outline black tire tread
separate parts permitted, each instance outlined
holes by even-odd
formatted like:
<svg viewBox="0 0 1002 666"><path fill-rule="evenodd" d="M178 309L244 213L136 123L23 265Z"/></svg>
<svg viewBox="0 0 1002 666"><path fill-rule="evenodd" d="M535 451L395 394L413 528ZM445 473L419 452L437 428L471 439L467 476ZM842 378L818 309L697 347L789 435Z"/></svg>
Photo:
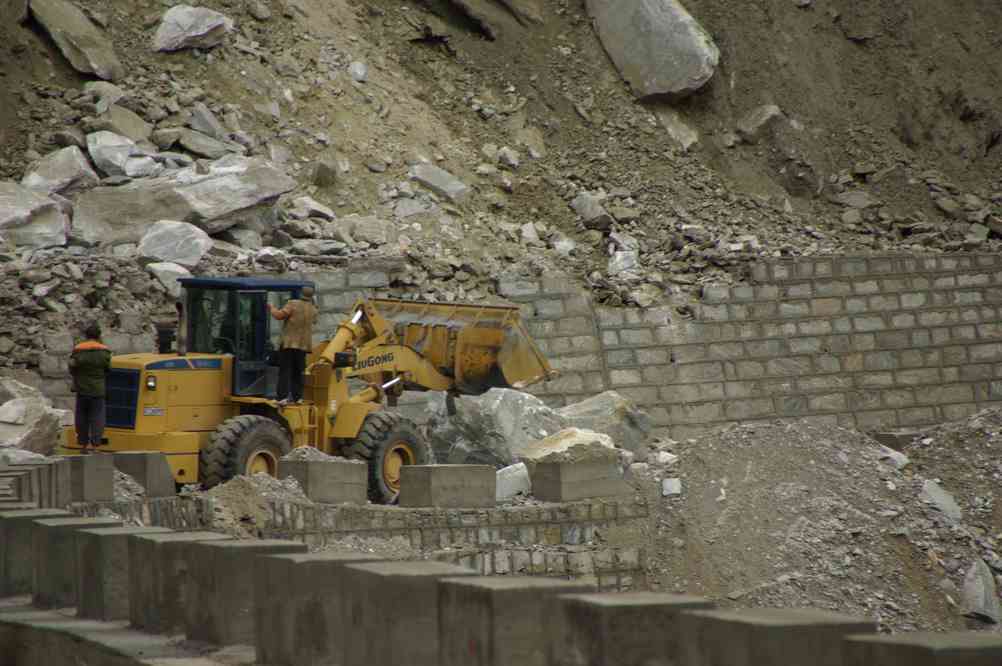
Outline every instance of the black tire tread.
<svg viewBox="0 0 1002 666"><path fill-rule="evenodd" d="M371 501L375 503L384 503L393 499L384 496L380 489L382 484L379 467L375 462L375 457L381 449L381 445L385 444L388 434L405 425L417 435L419 430L410 420L403 417L399 414L383 410L370 413L366 418L356 438L348 448L348 453L350 457L367 461L369 496ZM430 447L425 443L427 453L430 458Z"/></svg>
<svg viewBox="0 0 1002 666"><path fill-rule="evenodd" d="M245 414L230 418L219 424L205 447L200 451L199 460L200 465L199 476L203 488L208 489L232 478L240 473L236 468L237 455L239 442L249 432L258 427L271 427L282 428L279 424L266 416Z"/></svg>

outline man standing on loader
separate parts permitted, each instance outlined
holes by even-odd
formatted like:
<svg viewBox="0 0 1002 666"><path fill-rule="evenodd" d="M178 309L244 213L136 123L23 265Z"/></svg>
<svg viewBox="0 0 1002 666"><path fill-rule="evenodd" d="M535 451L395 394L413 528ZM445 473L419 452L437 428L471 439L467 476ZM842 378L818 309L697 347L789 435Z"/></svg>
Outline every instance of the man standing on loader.
<svg viewBox="0 0 1002 666"><path fill-rule="evenodd" d="M282 402L302 402L304 390L304 377L307 354L312 347L313 327L317 314L317 310L313 303L314 288L310 286L303 286L300 298L290 300L280 309L268 304L269 311L274 318L284 322L279 353L279 365L278 396Z"/></svg>
<svg viewBox="0 0 1002 666"><path fill-rule="evenodd" d="M111 366L112 352L100 341L101 333L100 327L93 322L84 330L85 340L76 345L70 357L68 365L72 377L73 389L76 394L75 415L75 425L78 441L84 453L90 453L90 447L98 447L102 442L106 418L106 376Z"/></svg>

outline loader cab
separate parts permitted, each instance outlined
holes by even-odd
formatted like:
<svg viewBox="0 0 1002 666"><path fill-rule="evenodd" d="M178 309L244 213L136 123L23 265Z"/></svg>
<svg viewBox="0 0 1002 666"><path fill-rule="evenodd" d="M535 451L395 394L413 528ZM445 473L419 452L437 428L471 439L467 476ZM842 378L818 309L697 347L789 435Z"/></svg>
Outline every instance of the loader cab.
<svg viewBox="0 0 1002 666"><path fill-rule="evenodd" d="M184 341L178 351L233 355L232 395L238 396L275 397L278 371L277 357L283 324L270 316L267 304L280 308L289 300L300 297L303 286L314 286L313 282L259 278L181 278L182 302L180 327L184 334Z"/></svg>

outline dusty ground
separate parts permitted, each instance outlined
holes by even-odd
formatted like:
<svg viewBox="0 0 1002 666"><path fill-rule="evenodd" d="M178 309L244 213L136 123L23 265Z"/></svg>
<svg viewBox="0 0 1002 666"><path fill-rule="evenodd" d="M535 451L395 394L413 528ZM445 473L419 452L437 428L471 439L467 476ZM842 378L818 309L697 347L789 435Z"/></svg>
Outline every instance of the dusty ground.
<svg viewBox="0 0 1002 666"><path fill-rule="evenodd" d="M641 534L613 532L607 538L645 544L648 550L648 565L655 588L710 596L729 606L811 606L877 618L884 630L996 629L961 616L964 575L976 557L990 558L1002 537L976 508L992 491L984 485L978 501L971 486L980 475L954 466L952 449L941 456L944 467L954 467L954 474L941 474L943 487L956 496L965 516L955 524L919 497L929 465L916 461L899 472L884 456L881 446L863 434L839 428L801 423L776 423L732 428L716 436L670 445L680 461L666 469L653 466L636 478L639 489L646 493L653 509L647 528ZM681 478L682 495L665 498L661 493L661 478Z"/></svg>

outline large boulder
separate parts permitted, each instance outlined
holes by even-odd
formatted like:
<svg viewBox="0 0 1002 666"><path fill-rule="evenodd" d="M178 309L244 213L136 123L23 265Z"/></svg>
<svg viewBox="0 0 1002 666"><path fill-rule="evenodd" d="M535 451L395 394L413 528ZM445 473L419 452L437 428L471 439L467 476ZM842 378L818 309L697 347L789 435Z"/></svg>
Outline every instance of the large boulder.
<svg viewBox="0 0 1002 666"><path fill-rule="evenodd" d="M45 196L53 193L71 195L77 192L97 185L100 180L83 151L78 146L69 146L48 154L31 166L20 184Z"/></svg>
<svg viewBox="0 0 1002 666"><path fill-rule="evenodd" d="M32 390L34 395L11 399L0 405L0 451L6 448L22 449L44 455L50 455L57 446L62 424L63 412L52 408L51 403L37 391Z"/></svg>
<svg viewBox="0 0 1002 666"><path fill-rule="evenodd" d="M188 268L194 268L206 253L213 247L213 241L209 235L190 223L162 220L155 223L140 240L138 251L141 258L154 262L172 262Z"/></svg>
<svg viewBox="0 0 1002 666"><path fill-rule="evenodd" d="M0 182L0 236L17 246L40 248L66 245L68 219L56 202L16 183L10 182Z"/></svg>
<svg viewBox="0 0 1002 666"><path fill-rule="evenodd" d="M630 85L638 98L660 97L683 98L697 92L712 78L719 62L719 50L708 33L678 0L586 0L587 8L593 19L601 42L622 76Z"/></svg>
<svg viewBox="0 0 1002 666"><path fill-rule="evenodd" d="M46 31L74 69L85 74L92 74L106 80L117 80L125 76L125 69L115 54L112 41L74 4L65 0L30 0L30 11L38 22Z"/></svg>
<svg viewBox="0 0 1002 666"><path fill-rule="evenodd" d="M188 48L210 48L219 44L234 27L233 21L222 13L203 7L194 7L186 5L178 5L169 9L164 15L154 37L153 48L157 51L175 51Z"/></svg>
<svg viewBox="0 0 1002 666"><path fill-rule="evenodd" d="M258 159L230 156L211 165L207 174L200 174L193 168L182 169L160 177L135 181L119 187L98 187L83 193L76 201L74 216L74 233L89 243L115 244L138 242L152 224L164 218L189 222L214 235L242 222L252 228L273 223L275 202L279 196L294 189L296 182L271 164Z"/></svg>
<svg viewBox="0 0 1002 666"><path fill-rule="evenodd" d="M641 462L646 459L647 446L652 430L651 418L631 400L614 391L607 391L582 401L556 410L567 422L577 428L598 432L609 436L616 445L634 453Z"/></svg>
<svg viewBox="0 0 1002 666"><path fill-rule="evenodd" d="M532 443L566 428L566 420L538 398L529 394L509 389L492 389L483 395L472 397L464 396L454 400L455 413L450 415L447 400L442 394L434 394L429 401L429 413L428 430L431 443L439 462L454 464L487 464L504 467L520 461L522 455Z"/></svg>

